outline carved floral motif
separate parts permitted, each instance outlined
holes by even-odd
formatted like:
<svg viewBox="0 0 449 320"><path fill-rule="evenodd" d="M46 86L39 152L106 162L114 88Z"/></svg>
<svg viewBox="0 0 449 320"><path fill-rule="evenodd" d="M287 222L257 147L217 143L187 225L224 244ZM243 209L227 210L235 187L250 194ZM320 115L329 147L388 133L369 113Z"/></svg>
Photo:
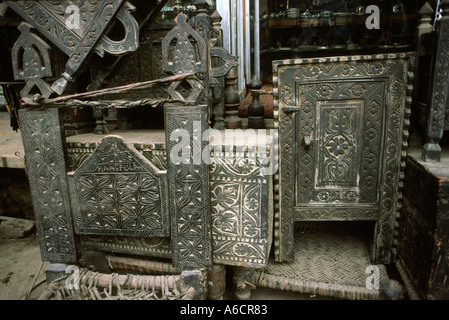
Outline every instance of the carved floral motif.
<svg viewBox="0 0 449 320"><path fill-rule="evenodd" d="M275 127L279 127L280 161L277 191L275 195L279 200L279 206L275 211L275 257L277 261L293 261L293 223L299 220L378 220L374 258L384 262L389 261L392 244L392 224L397 214L398 186L400 167L397 159L401 157L400 141L404 138L402 130L408 116L404 92L408 74L404 66L408 66L409 57L406 53L397 55L318 58L276 61L274 65L273 84L280 89L274 91ZM285 88L291 88L288 101L297 101L298 108L296 112L284 111L284 105L290 109L296 104L286 103ZM310 142L307 146L303 142L306 136Z"/></svg>

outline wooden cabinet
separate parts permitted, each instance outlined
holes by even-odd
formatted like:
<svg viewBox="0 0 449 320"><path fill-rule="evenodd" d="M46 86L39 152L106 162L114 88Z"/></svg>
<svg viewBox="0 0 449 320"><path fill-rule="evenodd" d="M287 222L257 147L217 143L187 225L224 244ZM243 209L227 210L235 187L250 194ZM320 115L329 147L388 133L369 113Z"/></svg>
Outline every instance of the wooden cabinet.
<svg viewBox="0 0 449 320"><path fill-rule="evenodd" d="M293 261L293 233L294 221L373 221L373 240L372 259L378 263L389 263L394 245L394 224L400 208L403 163L407 145L409 109L411 88L408 84L410 74L409 69L411 53L365 56L350 56L274 61L274 105L275 125L279 130L279 142L280 148L277 196L279 206L275 216L275 248L277 261Z"/></svg>

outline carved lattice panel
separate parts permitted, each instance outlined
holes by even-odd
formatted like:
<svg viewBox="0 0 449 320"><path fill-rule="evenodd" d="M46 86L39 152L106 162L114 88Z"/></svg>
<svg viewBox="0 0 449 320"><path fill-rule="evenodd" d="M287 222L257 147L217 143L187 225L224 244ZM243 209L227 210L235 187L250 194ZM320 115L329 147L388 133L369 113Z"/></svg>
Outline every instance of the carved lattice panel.
<svg viewBox="0 0 449 320"><path fill-rule="evenodd" d="M405 129L408 124L410 100L405 98L412 93L408 83L410 54L391 54L387 55L303 59L274 62L274 89L275 126L279 128L280 158L278 184L279 209L275 214L276 235L275 244L276 260L281 261L293 261L293 226L295 221L352 220L368 220L377 221L374 258L384 262L389 261L393 240L393 225L399 210L400 189L403 168L400 164L404 157L408 133Z"/></svg>
<svg viewBox="0 0 449 320"><path fill-rule="evenodd" d="M69 174L76 232L80 234L103 234L127 236L168 236L170 231L169 224L166 172L158 169L140 153L117 136L106 136L90 157L74 172Z"/></svg>
<svg viewBox="0 0 449 320"><path fill-rule="evenodd" d="M39 242L42 259L46 261L65 263L72 263L76 261L76 251L72 225L72 220L69 199L69 195L64 157L60 114L58 109L36 110L23 110L19 110L20 127L24 146L26 164L35 215L36 225L39 236Z"/></svg>

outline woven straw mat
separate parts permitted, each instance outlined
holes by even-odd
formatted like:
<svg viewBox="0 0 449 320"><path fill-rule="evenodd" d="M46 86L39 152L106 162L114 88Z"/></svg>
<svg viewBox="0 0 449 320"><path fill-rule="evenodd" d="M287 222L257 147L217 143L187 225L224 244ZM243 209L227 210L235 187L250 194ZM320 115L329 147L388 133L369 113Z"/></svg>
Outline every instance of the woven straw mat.
<svg viewBox="0 0 449 320"><path fill-rule="evenodd" d="M271 259L264 271L269 274L291 278L344 285L365 286L366 280L368 275L365 271L370 262L365 241L359 236L352 234L344 234L333 231L309 230L295 232L294 257L294 263L276 263Z"/></svg>

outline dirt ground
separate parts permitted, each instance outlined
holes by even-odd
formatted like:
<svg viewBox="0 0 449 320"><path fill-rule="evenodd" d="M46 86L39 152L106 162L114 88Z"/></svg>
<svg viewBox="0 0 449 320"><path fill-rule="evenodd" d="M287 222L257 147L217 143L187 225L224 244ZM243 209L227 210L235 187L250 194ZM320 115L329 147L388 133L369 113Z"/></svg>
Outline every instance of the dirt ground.
<svg viewBox="0 0 449 320"><path fill-rule="evenodd" d="M0 239L0 300L25 300L28 296L28 299L33 300L37 299L40 294L46 286L46 278L45 271L47 263L42 264L36 231L25 238L17 239ZM35 288L31 291L34 284Z"/></svg>

